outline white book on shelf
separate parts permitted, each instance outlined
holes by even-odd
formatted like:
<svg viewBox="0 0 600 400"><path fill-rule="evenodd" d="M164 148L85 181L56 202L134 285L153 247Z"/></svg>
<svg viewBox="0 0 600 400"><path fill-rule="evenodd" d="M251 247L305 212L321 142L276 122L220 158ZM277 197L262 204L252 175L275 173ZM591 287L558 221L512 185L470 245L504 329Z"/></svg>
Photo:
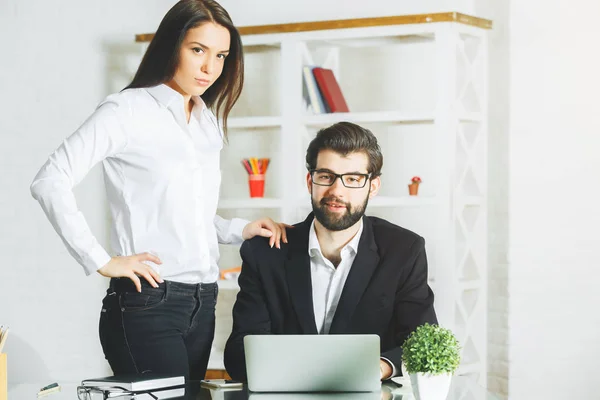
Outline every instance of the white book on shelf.
<svg viewBox="0 0 600 400"><path fill-rule="evenodd" d="M312 72L313 66L303 66L303 85L311 107L315 114L322 114L327 113L327 111L324 103L317 83Z"/></svg>

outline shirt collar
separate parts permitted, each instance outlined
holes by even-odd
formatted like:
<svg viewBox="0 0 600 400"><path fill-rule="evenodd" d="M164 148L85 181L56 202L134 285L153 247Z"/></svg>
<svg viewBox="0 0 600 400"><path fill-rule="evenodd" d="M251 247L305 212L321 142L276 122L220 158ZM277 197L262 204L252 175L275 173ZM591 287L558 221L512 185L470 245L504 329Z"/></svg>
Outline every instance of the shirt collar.
<svg viewBox="0 0 600 400"><path fill-rule="evenodd" d="M309 256L314 256L318 254L322 254L319 242L316 234L315 225L315 219L313 219L309 231L309 239L308 248ZM359 222L360 224L359 228L357 232L353 238L345 245L342 251L347 248L351 250L356 254L358 250L359 241L363 231L363 222L362 217Z"/></svg>
<svg viewBox="0 0 600 400"><path fill-rule="evenodd" d="M179 105L183 106L183 97L180 93L163 83L156 86L146 88L147 91L160 103L169 109L173 105ZM200 110L204 111L206 109L206 105L200 96L191 96L192 100L196 106L200 107Z"/></svg>

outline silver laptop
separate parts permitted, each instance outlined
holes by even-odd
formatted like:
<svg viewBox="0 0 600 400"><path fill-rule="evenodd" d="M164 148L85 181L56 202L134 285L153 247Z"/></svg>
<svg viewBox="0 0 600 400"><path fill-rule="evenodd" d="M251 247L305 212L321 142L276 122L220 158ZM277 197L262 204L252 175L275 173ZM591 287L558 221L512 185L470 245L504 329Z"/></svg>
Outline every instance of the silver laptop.
<svg viewBox="0 0 600 400"><path fill-rule="evenodd" d="M248 396L248 400L380 400L386 398L382 392L378 391L374 392L355 392L351 393L347 392L342 393L340 392L325 392L297 393L299 392L291 393L277 393L255 392L250 392Z"/></svg>
<svg viewBox="0 0 600 400"><path fill-rule="evenodd" d="M244 340L248 387L252 392L379 392L381 387L379 363L380 357L380 338L376 335L247 335Z"/></svg>

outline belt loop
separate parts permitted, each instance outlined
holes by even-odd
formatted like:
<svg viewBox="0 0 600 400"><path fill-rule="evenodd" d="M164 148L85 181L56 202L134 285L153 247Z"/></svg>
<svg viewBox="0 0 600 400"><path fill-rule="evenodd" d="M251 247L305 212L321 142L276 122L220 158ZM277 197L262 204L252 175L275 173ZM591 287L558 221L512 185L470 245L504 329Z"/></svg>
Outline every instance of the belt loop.
<svg viewBox="0 0 600 400"><path fill-rule="evenodd" d="M168 295L171 282L167 280L164 280L165 287L164 290L164 298L166 302L168 299Z"/></svg>

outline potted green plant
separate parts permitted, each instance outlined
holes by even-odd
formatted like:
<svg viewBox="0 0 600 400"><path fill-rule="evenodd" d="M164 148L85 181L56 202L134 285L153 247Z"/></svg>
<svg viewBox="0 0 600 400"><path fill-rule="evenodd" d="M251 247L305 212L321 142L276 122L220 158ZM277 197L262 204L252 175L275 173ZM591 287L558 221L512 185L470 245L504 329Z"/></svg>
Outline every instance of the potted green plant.
<svg viewBox="0 0 600 400"><path fill-rule="evenodd" d="M420 177L419 176L415 176L411 178L411 182L408 186L409 191L409 195L414 196L416 196L418 193L419 186L422 181Z"/></svg>
<svg viewBox="0 0 600 400"><path fill-rule="evenodd" d="M414 396L418 400L445 400L448 394L452 376L460 364L460 345L452 331L442 327L425 323L412 332L402 345L403 353L403 362L409 374Z"/></svg>

